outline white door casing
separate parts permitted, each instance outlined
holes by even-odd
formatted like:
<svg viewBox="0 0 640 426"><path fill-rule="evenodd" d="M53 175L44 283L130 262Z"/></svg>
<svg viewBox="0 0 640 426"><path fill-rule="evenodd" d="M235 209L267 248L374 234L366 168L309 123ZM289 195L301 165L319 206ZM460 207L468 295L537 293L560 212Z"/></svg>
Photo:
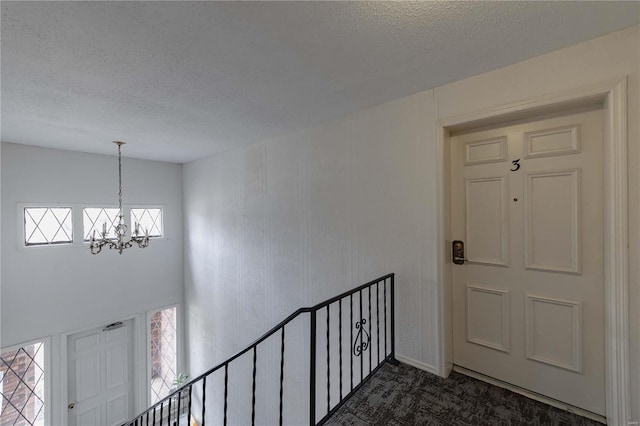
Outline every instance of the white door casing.
<svg viewBox="0 0 640 426"><path fill-rule="evenodd" d="M67 340L68 402L68 424L73 425L120 425L134 415L134 366L133 359L134 333L133 320L127 320L117 326L108 328L103 327L70 335Z"/></svg>
<svg viewBox="0 0 640 426"><path fill-rule="evenodd" d="M465 241L467 262L453 267L454 364L601 415L605 415L602 208L602 109L451 136L452 238Z"/></svg>
<svg viewBox="0 0 640 426"><path fill-rule="evenodd" d="M603 162L604 184L604 243L605 359L607 420L608 424L626 424L630 414L629 353L628 271L627 174L627 109L626 98L627 86L625 78L573 89L549 95L529 98L510 104L441 119L437 122L437 141L438 239L441 243L437 246L437 315L439 319L437 356L439 372L443 376L448 376L453 366L452 350L451 285L451 252L449 182L449 135L451 131L486 124L494 124L594 103L601 103L604 107L604 149Z"/></svg>

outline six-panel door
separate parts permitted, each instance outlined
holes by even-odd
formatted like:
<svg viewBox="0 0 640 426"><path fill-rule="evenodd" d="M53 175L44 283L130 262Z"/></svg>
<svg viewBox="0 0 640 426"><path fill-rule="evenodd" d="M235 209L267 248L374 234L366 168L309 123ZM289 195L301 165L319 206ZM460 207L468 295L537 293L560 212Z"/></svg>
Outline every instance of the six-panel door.
<svg viewBox="0 0 640 426"><path fill-rule="evenodd" d="M601 415L605 415L603 265L603 190L602 157L603 133L601 109L484 130L451 135L451 162L452 240L464 240L467 260L463 265L453 265L454 364Z"/></svg>

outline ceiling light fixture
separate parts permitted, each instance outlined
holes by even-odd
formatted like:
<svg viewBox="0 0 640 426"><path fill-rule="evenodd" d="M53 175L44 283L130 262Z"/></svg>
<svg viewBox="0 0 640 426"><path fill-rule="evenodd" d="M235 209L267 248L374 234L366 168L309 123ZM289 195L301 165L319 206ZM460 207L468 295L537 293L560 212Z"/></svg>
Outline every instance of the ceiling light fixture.
<svg viewBox="0 0 640 426"><path fill-rule="evenodd" d="M132 236L129 241L125 241L125 236L127 232L127 227L124 222L124 214L122 206L122 176L121 153L121 146L126 142L118 141L113 141L118 147L118 168L119 190L119 204L118 223L114 228L114 232L115 238L107 238L107 222L103 223L102 231L99 235L100 239L96 239L96 232L94 228L90 242L90 250L93 255L100 253L103 247L107 246L111 249L118 250L120 255L126 249L132 247L135 243L141 248L146 248L149 244L149 232L147 228L143 237L140 232L140 224L136 222Z"/></svg>

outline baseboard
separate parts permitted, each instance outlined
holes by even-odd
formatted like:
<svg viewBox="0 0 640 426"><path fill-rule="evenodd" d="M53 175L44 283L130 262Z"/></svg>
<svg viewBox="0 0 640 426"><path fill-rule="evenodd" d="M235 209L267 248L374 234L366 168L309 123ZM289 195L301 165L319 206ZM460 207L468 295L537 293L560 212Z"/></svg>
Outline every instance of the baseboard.
<svg viewBox="0 0 640 426"><path fill-rule="evenodd" d="M545 396L516 386L471 370L455 365L454 364L453 371L457 372L501 388L503 388L540 402L571 413L597 421L606 425L606 418L597 414L562 402Z"/></svg>
<svg viewBox="0 0 640 426"><path fill-rule="evenodd" d="M403 363L428 372L435 375L442 376L437 368L419 361L412 359L402 355L396 354L395 357L397 360Z"/></svg>

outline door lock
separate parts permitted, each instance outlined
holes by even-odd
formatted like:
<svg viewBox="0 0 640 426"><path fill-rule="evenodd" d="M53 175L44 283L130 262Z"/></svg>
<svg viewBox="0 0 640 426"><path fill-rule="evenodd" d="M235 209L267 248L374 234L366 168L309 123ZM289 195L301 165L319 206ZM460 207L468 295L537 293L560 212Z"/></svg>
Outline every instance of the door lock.
<svg viewBox="0 0 640 426"><path fill-rule="evenodd" d="M69 403L68 405L68 409L70 410L74 409L75 405L75 403L71 402L73 403Z"/></svg>
<svg viewBox="0 0 640 426"><path fill-rule="evenodd" d="M460 240L453 240L452 243L452 262L455 264L461 265L465 263L465 259L464 246L464 242Z"/></svg>

